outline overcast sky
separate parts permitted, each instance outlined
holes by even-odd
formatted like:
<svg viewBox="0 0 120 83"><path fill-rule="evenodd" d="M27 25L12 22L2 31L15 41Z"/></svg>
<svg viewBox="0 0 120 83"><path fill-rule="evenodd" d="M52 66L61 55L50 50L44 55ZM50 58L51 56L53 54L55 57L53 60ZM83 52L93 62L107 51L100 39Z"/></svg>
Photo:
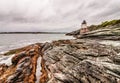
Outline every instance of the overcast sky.
<svg viewBox="0 0 120 83"><path fill-rule="evenodd" d="M79 29L80 27L81 22L85 19L88 23L88 25L93 24L97 24L102 22L102 21L114 19L120 19L120 0L0 0L0 32L5 31L73 31L71 30Z"/></svg>

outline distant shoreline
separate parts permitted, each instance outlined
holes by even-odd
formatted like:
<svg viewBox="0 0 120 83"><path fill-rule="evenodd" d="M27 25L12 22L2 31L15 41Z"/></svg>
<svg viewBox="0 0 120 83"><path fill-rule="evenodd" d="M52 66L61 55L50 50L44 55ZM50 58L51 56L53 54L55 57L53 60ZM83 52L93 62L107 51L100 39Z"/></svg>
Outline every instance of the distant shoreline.
<svg viewBox="0 0 120 83"><path fill-rule="evenodd" d="M0 34L66 34L68 32L0 32Z"/></svg>

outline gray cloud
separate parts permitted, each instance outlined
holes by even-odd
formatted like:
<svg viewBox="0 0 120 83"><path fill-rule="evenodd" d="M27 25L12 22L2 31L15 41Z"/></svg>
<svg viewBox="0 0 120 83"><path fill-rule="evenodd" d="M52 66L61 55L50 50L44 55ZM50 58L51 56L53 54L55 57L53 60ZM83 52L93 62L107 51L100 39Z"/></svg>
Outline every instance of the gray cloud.
<svg viewBox="0 0 120 83"><path fill-rule="evenodd" d="M0 0L0 32L3 31L71 31L75 29L79 29L80 27L80 23L85 19L87 20L89 25L92 24L97 24L101 22L102 21L114 19L119 19L120 17L120 10L119 12L120 6L120 0L83 0L85 1L81 0Z"/></svg>

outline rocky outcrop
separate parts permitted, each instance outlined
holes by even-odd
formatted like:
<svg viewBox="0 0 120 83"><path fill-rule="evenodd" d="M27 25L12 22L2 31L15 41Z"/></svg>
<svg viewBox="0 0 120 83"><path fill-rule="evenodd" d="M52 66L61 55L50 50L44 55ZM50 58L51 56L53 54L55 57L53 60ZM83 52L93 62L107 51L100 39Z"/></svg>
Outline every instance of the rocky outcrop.
<svg viewBox="0 0 120 83"><path fill-rule="evenodd" d="M25 49L23 49L25 50L21 52L16 54L12 59L11 62L12 60L12 65L9 66L9 67L5 65L1 65L0 68L1 68L0 71L1 72L0 75L0 83L35 83L36 79L36 68L38 56L39 58L41 55L40 49L41 49L40 45L36 44L34 45L32 45Z"/></svg>
<svg viewBox="0 0 120 83"><path fill-rule="evenodd" d="M73 35L74 36L80 34L80 28L79 30L73 31L72 32L65 34L71 36Z"/></svg>
<svg viewBox="0 0 120 83"><path fill-rule="evenodd" d="M17 53L12 57L11 61L12 63L10 66L5 64L1 64L0 67L0 83L120 83L120 44L116 45L109 45L106 43L103 44L102 41L106 41L105 36L113 37L114 36L119 37L119 31L120 29L113 29L111 30L107 29L103 29L105 30L100 30L94 31L84 34L79 37L81 39L66 40L62 40L54 41L50 43L49 42L43 43L39 43L27 46L23 48L17 49L17 52L14 48L14 53ZM41 66L37 66L40 62ZM117 40L119 39L114 39ZM37 68L40 67L42 68Z"/></svg>
<svg viewBox="0 0 120 83"><path fill-rule="evenodd" d="M119 71L120 71L119 66L120 68L119 60L119 56L115 49L119 49L117 48L112 46L104 45L92 40L81 40L77 39L79 40L72 40L68 42L70 43L65 43L66 41L61 42L61 44L54 45L54 46L49 48L49 50L46 50L44 53L43 58L46 62L45 63L46 69L48 73L48 78L46 79L47 83L119 83L120 81ZM54 41L57 43L59 43L59 41Z"/></svg>
<svg viewBox="0 0 120 83"><path fill-rule="evenodd" d="M99 30L104 29L110 29L119 28L120 26L120 19L116 20L114 20L102 22L101 24L97 25L92 25L88 26L88 30L91 31ZM66 35L73 36L80 35L80 29L73 31L66 34Z"/></svg>
<svg viewBox="0 0 120 83"><path fill-rule="evenodd" d="M89 32L84 34L78 35L75 36L75 37L80 39L84 38L97 39L110 40L120 40L120 28L115 28L113 29L101 29Z"/></svg>

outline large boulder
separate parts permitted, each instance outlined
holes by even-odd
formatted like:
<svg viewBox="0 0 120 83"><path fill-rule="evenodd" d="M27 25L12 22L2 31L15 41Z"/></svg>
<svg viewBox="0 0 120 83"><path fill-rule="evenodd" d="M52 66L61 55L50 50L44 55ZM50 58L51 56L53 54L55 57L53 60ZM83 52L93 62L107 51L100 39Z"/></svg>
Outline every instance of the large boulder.
<svg viewBox="0 0 120 83"><path fill-rule="evenodd" d="M64 42L58 45L54 45L51 49L45 51L43 57L43 58L45 61L45 66L46 70L48 73L48 78L46 79L47 81L41 83L43 83L81 83L119 83L120 81L120 73L119 75L120 67L119 58L116 57L119 57L118 53L115 49L117 48L112 46L101 44L99 43L94 40L82 40L76 39L78 40L72 40L68 42L70 43L64 43ZM58 42L60 41L56 41L56 43Z"/></svg>

